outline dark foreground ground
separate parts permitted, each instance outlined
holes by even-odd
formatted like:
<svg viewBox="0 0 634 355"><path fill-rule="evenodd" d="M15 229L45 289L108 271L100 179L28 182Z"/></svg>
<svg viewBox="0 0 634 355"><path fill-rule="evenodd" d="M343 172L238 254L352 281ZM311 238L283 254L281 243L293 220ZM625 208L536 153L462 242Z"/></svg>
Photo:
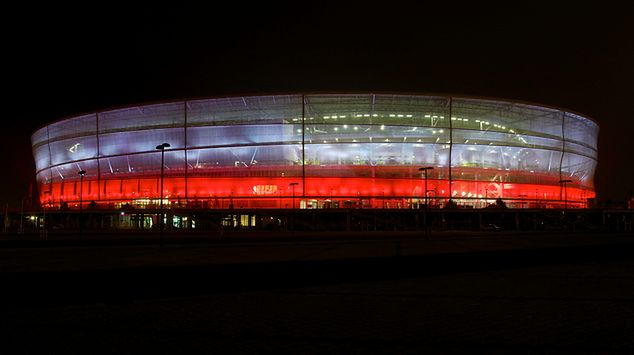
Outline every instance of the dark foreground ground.
<svg viewBox="0 0 634 355"><path fill-rule="evenodd" d="M257 238L174 241L169 239L163 247L147 242L48 242L44 244L0 241L0 353L246 353L583 353L634 353L634 235L567 234L557 235L435 235L427 239L409 233L336 239L331 237Z"/></svg>

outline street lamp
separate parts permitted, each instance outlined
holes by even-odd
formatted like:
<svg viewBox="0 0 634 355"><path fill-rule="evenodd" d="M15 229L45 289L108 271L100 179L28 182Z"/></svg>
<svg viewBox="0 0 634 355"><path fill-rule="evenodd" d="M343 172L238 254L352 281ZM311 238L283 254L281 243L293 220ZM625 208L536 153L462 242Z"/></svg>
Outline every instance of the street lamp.
<svg viewBox="0 0 634 355"><path fill-rule="evenodd" d="M433 167L427 166L429 167L422 167L418 169L418 171L422 171L424 174L425 184L424 188L425 200L425 208L427 208L428 204L428 195L427 184L428 174L428 170L432 170L435 168Z"/></svg>
<svg viewBox="0 0 634 355"><path fill-rule="evenodd" d="M86 173L86 171L85 170L82 170L78 171L78 175L80 175L80 201L79 206L80 210L79 217L79 238L81 241L82 237L82 222L81 220L83 208L83 179Z"/></svg>
<svg viewBox="0 0 634 355"><path fill-rule="evenodd" d="M294 209L295 208L294 203L294 199L295 195L294 190L295 190L295 186L298 185L298 182L293 182L288 185L292 187L292 209Z"/></svg>
<svg viewBox="0 0 634 355"><path fill-rule="evenodd" d="M171 147L169 143L162 143L164 144L156 145L156 149L161 151L161 172L160 195L160 239L161 247L163 244L164 219L163 210L163 193L164 171L164 154L165 148Z"/></svg>
<svg viewBox="0 0 634 355"><path fill-rule="evenodd" d="M567 188L566 183L572 182L572 180L568 179L562 179L558 181L560 182L558 183L563 184L564 192L564 210L568 209L567 208ZM561 199L561 196L560 197Z"/></svg>

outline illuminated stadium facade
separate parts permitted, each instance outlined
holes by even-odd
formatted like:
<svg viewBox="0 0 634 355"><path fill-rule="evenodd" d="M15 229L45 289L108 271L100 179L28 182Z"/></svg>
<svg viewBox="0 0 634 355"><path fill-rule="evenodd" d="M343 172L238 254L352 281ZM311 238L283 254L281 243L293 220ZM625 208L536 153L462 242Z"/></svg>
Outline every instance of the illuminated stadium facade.
<svg viewBox="0 0 634 355"><path fill-rule="evenodd" d="M430 207L443 207L451 199L460 206L482 208L500 198L511 208L585 207L587 199L594 197L593 177L597 162L598 125L589 118L561 109L503 100L447 96L366 94L318 94L255 96L202 99L142 105L102 111L61 120L40 128L31 136L41 203L48 207L78 207L79 201L103 208L119 208L127 204L136 208L155 208L160 200L161 172L161 152L156 145L170 143L164 152L163 201L170 207L201 208L419 208L424 204L426 191ZM429 167L426 180L422 167ZM78 172L86 171L82 179Z"/></svg>

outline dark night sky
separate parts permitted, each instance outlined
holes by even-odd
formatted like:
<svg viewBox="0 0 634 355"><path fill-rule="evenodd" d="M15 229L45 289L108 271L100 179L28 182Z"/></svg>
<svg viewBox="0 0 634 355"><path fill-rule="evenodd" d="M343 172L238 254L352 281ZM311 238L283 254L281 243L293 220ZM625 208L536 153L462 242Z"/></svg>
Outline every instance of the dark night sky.
<svg viewBox="0 0 634 355"><path fill-rule="evenodd" d="M506 98L558 106L588 115L600 123L599 164L595 182L599 197L622 200L634 190L634 118L630 109L634 96L634 11L625 6L560 7L532 5L522 7L420 5L390 2L377 7L368 2L345 5L302 5L298 2L268 2L258 5L237 2L233 5L207 9L186 7L155 8L65 7L57 4L39 8L20 6L6 9L2 26L4 106L0 159L2 164L0 199L17 207L34 179L34 166L30 145L30 133L43 124L66 116L118 106L154 101L239 94L323 91L448 93Z"/></svg>

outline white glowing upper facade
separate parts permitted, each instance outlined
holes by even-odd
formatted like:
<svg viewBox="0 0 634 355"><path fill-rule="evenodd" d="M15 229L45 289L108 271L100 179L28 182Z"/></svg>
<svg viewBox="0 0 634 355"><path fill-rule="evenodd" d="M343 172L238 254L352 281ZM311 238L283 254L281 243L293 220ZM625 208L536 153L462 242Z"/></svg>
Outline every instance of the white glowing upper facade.
<svg viewBox="0 0 634 355"><path fill-rule="evenodd" d="M562 179L572 180L571 185L593 193L593 178L597 162L597 145L598 125L587 117L560 109L504 100L446 96L375 94L318 94L314 95L273 95L202 99L143 105L96 112L51 123L32 134L32 144L42 199L57 199L65 193L54 186L78 180L77 170L87 170L86 179L96 181L93 193L100 200L108 200L108 181L155 178L160 171L160 154L156 149L156 145L168 141L171 147L165 151L165 176L185 179L183 188L174 187L172 192L185 199L207 193L196 190L217 176L300 178L302 194L308 196L315 178L421 179L417 167L434 166L434 180L477 182L503 181L507 183L557 186ZM122 188L116 199L126 198ZM449 186L445 196L449 197L453 188ZM143 194L139 187L136 198Z"/></svg>

